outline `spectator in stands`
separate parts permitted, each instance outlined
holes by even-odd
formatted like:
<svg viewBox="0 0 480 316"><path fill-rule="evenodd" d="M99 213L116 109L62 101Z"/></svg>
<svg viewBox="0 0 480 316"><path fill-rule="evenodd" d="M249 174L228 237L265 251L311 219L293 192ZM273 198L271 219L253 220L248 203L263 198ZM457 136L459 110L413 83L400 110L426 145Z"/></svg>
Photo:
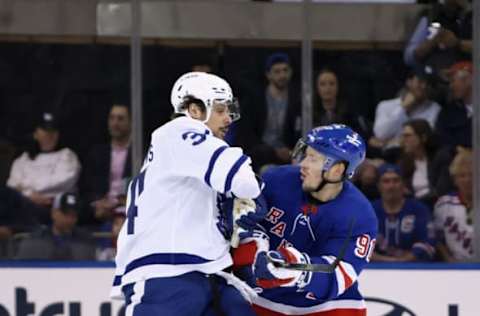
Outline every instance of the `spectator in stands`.
<svg viewBox="0 0 480 316"><path fill-rule="evenodd" d="M359 167L355 173L353 181L355 185L359 188L369 201L374 201L380 197L378 190L377 181L378 179L377 168L373 160L366 159Z"/></svg>
<svg viewBox="0 0 480 316"><path fill-rule="evenodd" d="M117 241L118 235L122 226L125 221L126 217L125 212L114 212L112 220L111 230L110 233L111 235L105 240L106 242L101 243L97 249L96 256L97 260L103 261L108 260L114 260L115 258L117 247Z"/></svg>
<svg viewBox="0 0 480 316"><path fill-rule="evenodd" d="M435 156L436 150L436 145L433 136L433 131L428 122L422 119L413 119L404 124L401 139L401 144L402 152L399 164L403 172L407 188L414 197L420 200L432 208L436 198L436 192L435 188L437 180L437 174L433 168L434 164L432 162Z"/></svg>
<svg viewBox="0 0 480 316"><path fill-rule="evenodd" d="M442 145L435 158L433 163L438 177L437 186L437 194L440 196L450 193L454 188L448 167L456 154L459 147L468 148L472 148L472 132L473 98L472 86L473 76L473 66L471 62L463 61L455 64L449 69L450 81L450 97L451 101L443 108L439 115L435 130Z"/></svg>
<svg viewBox="0 0 480 316"><path fill-rule="evenodd" d="M424 68L411 73L406 80L404 89L399 97L394 99L381 101L378 105L376 111L374 125L374 137L370 138L369 145L372 147L383 150L394 147L398 147L404 123L412 119L426 119L433 128L441 108L440 105L429 99L429 92L431 80L430 75Z"/></svg>
<svg viewBox="0 0 480 316"><path fill-rule="evenodd" d="M71 150L67 148L61 148L59 141L60 136L56 119L51 113L43 113L36 127L33 135L34 141L31 147L18 158L13 163L7 183L8 186L20 192L32 202L37 208L35 216L38 216L41 222L45 223L49 221L49 210L52 204L53 197L66 191L75 190L81 167L76 154Z"/></svg>
<svg viewBox="0 0 480 316"><path fill-rule="evenodd" d="M0 183L0 258L7 256L7 248L9 239L16 233L28 231L34 227L36 222L30 211L32 210L31 202L20 193Z"/></svg>
<svg viewBox="0 0 480 316"><path fill-rule="evenodd" d="M434 234L430 211L426 206L416 199L405 197L405 186L402 178L402 174L398 166L390 164L385 164L379 167L379 182L378 184L381 198L373 203L379 223L379 228L375 250L372 260L376 261L391 262L428 261L432 259L435 253L434 246Z"/></svg>
<svg viewBox="0 0 480 316"><path fill-rule="evenodd" d="M467 10L467 5L465 0L448 0L433 6L431 11L420 19L414 32L409 41L404 53L404 60L407 65L413 67L420 65L427 65L433 68L436 73L442 73L442 70L447 69L455 62L462 59L470 58L472 50L472 12Z"/></svg>
<svg viewBox="0 0 480 316"><path fill-rule="evenodd" d="M131 128L131 118L128 106L121 104L114 104L111 109L108 118L108 127L111 140L109 144L96 145L91 149L86 162L83 177L83 191L88 202L93 208L93 215L96 220L101 222L111 220L115 208L125 208L125 203L124 198L126 190L126 186L131 174L131 148L130 144Z"/></svg>
<svg viewBox="0 0 480 316"><path fill-rule="evenodd" d="M210 63L206 62L203 62L199 61L199 62L192 65L191 67L191 71L194 72L200 72L211 73L213 72L213 68Z"/></svg>
<svg viewBox="0 0 480 316"><path fill-rule="evenodd" d="M290 82L292 74L292 70L289 57L284 53L274 53L268 57L265 67L265 74L268 81L267 87L242 102L242 114L237 135L238 143L252 157L253 167L257 171L265 164L281 164L290 162L290 152L301 132L301 113L300 98L296 90L291 87Z"/></svg>
<svg viewBox="0 0 480 316"><path fill-rule="evenodd" d="M444 107L440 113L436 126L436 130L441 138L443 144L450 145L451 147L458 146L471 147L472 120L473 110L473 95L472 91L473 75L473 66L471 62L467 61L462 61L453 65L449 70L451 102Z"/></svg>
<svg viewBox="0 0 480 316"><path fill-rule="evenodd" d="M314 108L313 126L329 125L336 123L341 123L349 126L367 140L371 136L370 133L371 129L370 125L365 118L361 115L353 113L352 109L348 107L347 103L340 97L339 90L340 87L337 74L331 69L325 68L319 71L317 78L317 89L318 101Z"/></svg>
<svg viewBox="0 0 480 316"><path fill-rule="evenodd" d="M78 195L71 193L64 193L59 195L55 198L51 212L52 222L51 226L42 226L19 243L15 258L22 259L63 260L93 260L95 257L95 248L94 243L89 233L83 231L76 226L80 209L79 204Z"/></svg>
<svg viewBox="0 0 480 316"><path fill-rule="evenodd" d="M0 185L4 185L6 182L8 178L12 162L13 162L15 151L15 147L6 140L0 137Z"/></svg>
<svg viewBox="0 0 480 316"><path fill-rule="evenodd" d="M455 157L450 166L450 173L453 179L457 191L441 197L435 206L434 211L434 219L438 240L437 248L440 258L445 261L450 262L464 261L473 257L473 228L472 224L473 210L473 188L472 177L473 167L472 154L469 150L461 149Z"/></svg>

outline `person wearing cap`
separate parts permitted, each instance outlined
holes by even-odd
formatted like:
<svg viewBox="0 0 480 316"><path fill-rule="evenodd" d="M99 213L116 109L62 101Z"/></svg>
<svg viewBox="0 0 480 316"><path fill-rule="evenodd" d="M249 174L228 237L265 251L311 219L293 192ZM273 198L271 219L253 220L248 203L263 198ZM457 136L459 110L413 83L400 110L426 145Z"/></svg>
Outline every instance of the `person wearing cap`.
<svg viewBox="0 0 480 316"><path fill-rule="evenodd" d="M398 98L382 101L377 105L373 130L375 135L369 140L369 145L376 148L382 149L394 147L398 147L403 126L403 124L412 119L423 119L427 120L432 128L435 124L439 113L441 109L440 105L430 99L429 92L431 85L431 78L429 73L430 69L417 69L411 72L405 83L404 90Z"/></svg>
<svg viewBox="0 0 480 316"><path fill-rule="evenodd" d="M413 198L409 198L405 197L405 186L400 168L396 165L386 163L380 166L378 170L379 177L378 184L381 198L372 203L378 219L379 227L376 246L372 259L373 261L392 262L429 261L433 259L435 252L435 244L433 226L429 209L419 201Z"/></svg>
<svg viewBox="0 0 480 316"><path fill-rule="evenodd" d="M267 87L242 100L242 119L239 123L237 138L238 145L248 152L252 158L254 170L258 171L262 165L290 163L290 151L301 134L301 114L300 97L290 85L292 70L289 56L281 52L276 52L268 57L265 64L265 75L268 82Z"/></svg>
<svg viewBox="0 0 480 316"><path fill-rule="evenodd" d="M34 215L38 216L41 222L48 222L48 211L52 204L53 197L64 192L75 189L76 183L80 172L81 166L76 154L71 150L67 148L61 148L59 145L59 131L57 121L52 113L43 113L40 118L33 133L33 137L34 141L31 147L18 158L13 163L7 183L8 186L20 192L38 207L39 213Z"/></svg>
<svg viewBox="0 0 480 316"><path fill-rule="evenodd" d="M63 193L55 197L51 211L52 224L49 226L41 226L18 244L18 248L14 256L15 259L21 259L32 260L36 259L47 260L95 260L95 245L90 235L77 227L78 215L80 208L80 203L77 195L73 193Z"/></svg>
<svg viewBox="0 0 480 316"><path fill-rule="evenodd" d="M404 51L404 60L406 65L411 66L428 65L440 72L444 69L446 69L456 61L461 59L470 57L472 52L472 13L466 0L446 0L432 6L430 12L421 17Z"/></svg>

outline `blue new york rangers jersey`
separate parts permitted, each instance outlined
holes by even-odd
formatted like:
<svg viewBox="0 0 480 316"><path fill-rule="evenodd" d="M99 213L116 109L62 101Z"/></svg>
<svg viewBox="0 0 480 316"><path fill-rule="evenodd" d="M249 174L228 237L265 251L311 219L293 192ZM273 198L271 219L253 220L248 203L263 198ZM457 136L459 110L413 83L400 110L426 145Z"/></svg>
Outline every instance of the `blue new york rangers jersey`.
<svg viewBox="0 0 480 316"><path fill-rule="evenodd" d="M233 264L229 251L230 246L218 224L219 212L217 205L217 194L230 192L239 197L254 198L260 194L259 185L250 166L250 160L240 148L229 147L225 142L213 136L211 130L202 122L186 117L180 117L153 131L150 148L140 174L133 179L129 186L127 204L127 219L119 234L116 261L116 275L111 296L121 298L120 289L124 285L159 277L171 277L194 271L213 274Z"/></svg>
<svg viewBox="0 0 480 316"><path fill-rule="evenodd" d="M377 200L373 202L373 206L376 212L379 223L379 229L376 249L381 254L394 256L398 250L403 251L411 251L418 260L431 260L434 255L434 238L435 233L429 209L419 201L411 198L406 198L404 204L398 214L386 214L381 200Z"/></svg>
<svg viewBox="0 0 480 316"><path fill-rule="evenodd" d="M336 259L345 241L351 234L345 255L333 274L313 273L310 283L299 292L296 287L287 288L263 289L255 303L258 306L280 313L291 315L314 313L343 308L364 309L365 306L356 281L360 273L369 260L374 247L377 230L377 220L371 204L352 183L345 181L342 190L336 198L325 203L315 200L307 193L303 192L299 166L282 166L268 171L264 174L265 188L262 195L269 209L267 216L262 225L270 237L270 248L275 249L290 245L307 255L307 259L312 263L330 264Z"/></svg>

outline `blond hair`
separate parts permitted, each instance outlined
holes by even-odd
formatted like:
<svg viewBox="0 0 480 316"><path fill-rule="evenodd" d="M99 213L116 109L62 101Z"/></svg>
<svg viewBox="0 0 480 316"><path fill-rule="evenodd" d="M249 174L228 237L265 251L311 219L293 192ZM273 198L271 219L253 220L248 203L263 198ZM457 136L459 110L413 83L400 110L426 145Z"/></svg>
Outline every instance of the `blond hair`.
<svg viewBox="0 0 480 316"><path fill-rule="evenodd" d="M449 171L451 176L454 176L458 174L461 168L466 167L470 167L468 168L472 169L473 156L471 150L460 147L457 149L457 153L454 158L449 167Z"/></svg>

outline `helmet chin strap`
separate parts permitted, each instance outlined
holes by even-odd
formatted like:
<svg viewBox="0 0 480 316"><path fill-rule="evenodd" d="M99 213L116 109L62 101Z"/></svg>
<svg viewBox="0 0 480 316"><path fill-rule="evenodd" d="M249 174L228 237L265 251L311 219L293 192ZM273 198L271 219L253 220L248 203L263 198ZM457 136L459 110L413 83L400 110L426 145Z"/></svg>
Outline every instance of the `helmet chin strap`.
<svg viewBox="0 0 480 316"><path fill-rule="evenodd" d="M326 170L323 170L322 173L322 181L314 192L318 192L322 190L325 186L327 184L335 184L343 182L346 178L346 175L344 171L344 173L340 179L336 181L332 181L326 178L325 176Z"/></svg>
<svg viewBox="0 0 480 316"><path fill-rule="evenodd" d="M205 125L209 119L211 115L211 108L207 107L205 107L205 110L206 116L205 120L202 121Z"/></svg>
<svg viewBox="0 0 480 316"><path fill-rule="evenodd" d="M211 109L207 107L205 107L205 110L206 116L205 120L203 120L197 119L200 121L205 124L209 119L211 115ZM188 117L194 119L190 114L188 110L188 109L182 112L182 113L186 115Z"/></svg>

